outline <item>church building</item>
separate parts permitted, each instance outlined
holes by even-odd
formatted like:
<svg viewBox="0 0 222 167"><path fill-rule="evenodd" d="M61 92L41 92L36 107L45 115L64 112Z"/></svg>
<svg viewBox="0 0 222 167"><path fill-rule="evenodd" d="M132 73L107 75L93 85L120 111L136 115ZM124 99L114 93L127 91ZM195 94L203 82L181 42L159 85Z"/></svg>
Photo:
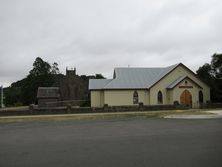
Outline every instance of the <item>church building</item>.
<svg viewBox="0 0 222 167"><path fill-rule="evenodd" d="M193 108L199 108L205 102L210 101L210 87L199 79L196 74L183 64L179 63L168 67L160 68L118 68L114 69L113 79L89 79L89 88L91 96L91 107L103 107L105 103L109 106L126 106L137 105L142 102L145 105L159 105L172 104L176 103L188 105Z"/></svg>

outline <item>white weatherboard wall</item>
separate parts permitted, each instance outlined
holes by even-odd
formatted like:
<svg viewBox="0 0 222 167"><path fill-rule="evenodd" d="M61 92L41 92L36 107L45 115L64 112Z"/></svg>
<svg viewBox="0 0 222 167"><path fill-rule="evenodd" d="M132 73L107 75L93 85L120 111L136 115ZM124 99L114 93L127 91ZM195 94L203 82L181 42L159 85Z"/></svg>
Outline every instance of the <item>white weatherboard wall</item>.
<svg viewBox="0 0 222 167"><path fill-rule="evenodd" d="M104 92L103 91L95 90L96 91L91 91L91 96L90 94L91 98L91 106L94 107L100 107L104 105Z"/></svg>
<svg viewBox="0 0 222 167"><path fill-rule="evenodd" d="M136 105L134 104L133 103L133 97L134 91L137 91L139 99L139 102L143 102L146 106L147 105L149 104L148 91L149 90L104 90L104 104L108 104L109 106L113 106L130 105Z"/></svg>

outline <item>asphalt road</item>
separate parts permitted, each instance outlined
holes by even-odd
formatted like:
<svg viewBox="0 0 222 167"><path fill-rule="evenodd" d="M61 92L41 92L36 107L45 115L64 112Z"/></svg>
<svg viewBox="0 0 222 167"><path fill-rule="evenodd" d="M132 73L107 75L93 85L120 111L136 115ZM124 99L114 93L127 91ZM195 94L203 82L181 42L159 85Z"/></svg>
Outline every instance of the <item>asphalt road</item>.
<svg viewBox="0 0 222 167"><path fill-rule="evenodd" d="M0 167L150 167L222 167L222 119L194 119L190 120L186 119L151 119L133 118L135 119L121 120L67 121L61 122L40 122L26 123L0 124Z"/></svg>

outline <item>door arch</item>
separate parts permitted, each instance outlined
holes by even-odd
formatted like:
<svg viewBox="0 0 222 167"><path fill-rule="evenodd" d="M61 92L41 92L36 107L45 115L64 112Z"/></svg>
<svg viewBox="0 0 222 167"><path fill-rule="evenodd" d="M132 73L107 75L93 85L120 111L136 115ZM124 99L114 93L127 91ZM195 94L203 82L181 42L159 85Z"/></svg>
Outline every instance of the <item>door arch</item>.
<svg viewBox="0 0 222 167"><path fill-rule="evenodd" d="M184 90L181 94L180 99L180 103L183 104L187 105L192 106L192 97L191 93L187 90Z"/></svg>

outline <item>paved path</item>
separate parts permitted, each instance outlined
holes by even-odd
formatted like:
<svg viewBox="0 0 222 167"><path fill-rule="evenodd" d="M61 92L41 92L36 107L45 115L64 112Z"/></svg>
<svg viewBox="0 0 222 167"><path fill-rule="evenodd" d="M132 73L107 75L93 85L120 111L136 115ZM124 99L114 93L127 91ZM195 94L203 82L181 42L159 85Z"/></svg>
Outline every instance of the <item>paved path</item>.
<svg viewBox="0 0 222 167"><path fill-rule="evenodd" d="M222 109L218 110L212 110L206 111L206 112L215 114L221 116L222 116Z"/></svg>
<svg viewBox="0 0 222 167"><path fill-rule="evenodd" d="M189 115L191 114L187 115L185 114L183 115L169 115L164 117L164 118L168 118L183 119L203 119L218 118L222 118L222 110L207 110L203 112L206 112L206 114L196 115Z"/></svg>
<svg viewBox="0 0 222 167"><path fill-rule="evenodd" d="M149 119L136 118L132 119L113 120L75 121L53 122L39 122L0 124L0 167L68 167L150 167L222 167L222 161L221 157L222 153L222 119Z"/></svg>

